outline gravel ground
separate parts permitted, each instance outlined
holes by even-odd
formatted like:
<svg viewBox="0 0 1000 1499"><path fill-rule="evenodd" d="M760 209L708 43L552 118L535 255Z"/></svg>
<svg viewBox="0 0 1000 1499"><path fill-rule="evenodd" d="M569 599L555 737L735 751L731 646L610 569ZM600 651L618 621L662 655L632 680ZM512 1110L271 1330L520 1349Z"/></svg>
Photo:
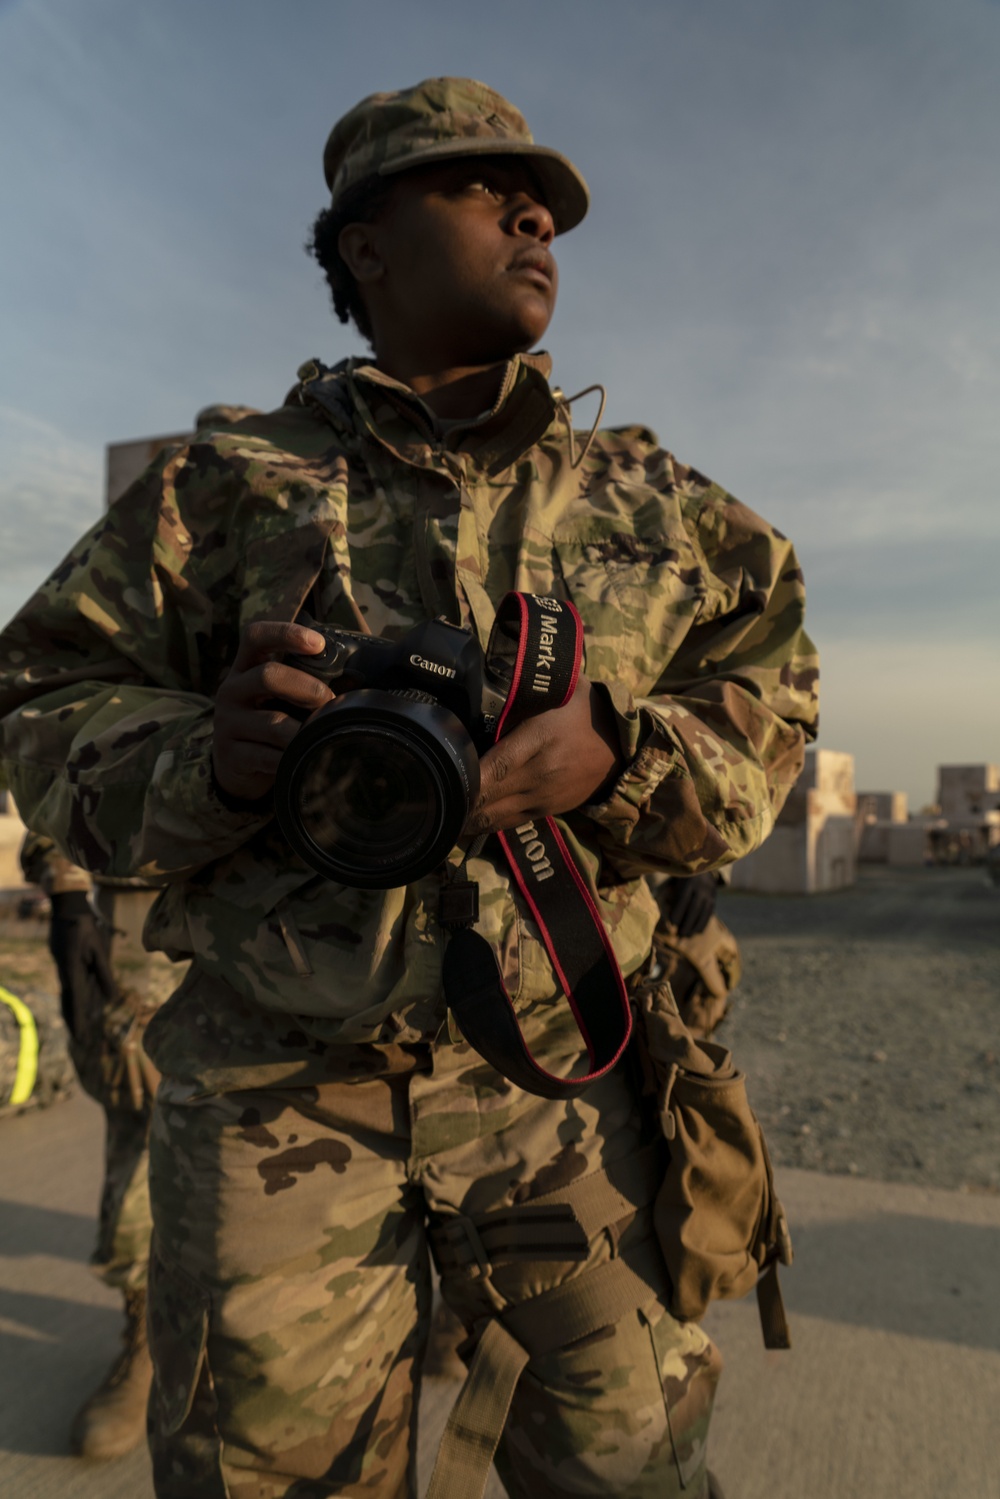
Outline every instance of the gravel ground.
<svg viewBox="0 0 1000 1499"><path fill-rule="evenodd" d="M719 1036L747 1073L751 1100L764 1125L776 1164L884 1180L1000 1193L1000 892L978 868L891 869L864 865L854 889L830 895L779 897L727 891L720 898L720 913L739 939L745 974Z"/></svg>

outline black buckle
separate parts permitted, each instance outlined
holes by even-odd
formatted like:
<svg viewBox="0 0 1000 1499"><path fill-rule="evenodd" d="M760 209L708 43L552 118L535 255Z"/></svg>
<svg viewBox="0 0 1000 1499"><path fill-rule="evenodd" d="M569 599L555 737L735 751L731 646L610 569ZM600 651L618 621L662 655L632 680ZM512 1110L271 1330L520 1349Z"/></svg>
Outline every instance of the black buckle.
<svg viewBox="0 0 1000 1499"><path fill-rule="evenodd" d="M438 922L447 932L470 928L475 925L479 917L479 887L477 883L469 880L456 880L442 886L439 899Z"/></svg>
<svg viewBox="0 0 1000 1499"><path fill-rule="evenodd" d="M469 1275L473 1280L490 1278L492 1266L484 1245L473 1221L464 1215L455 1213L434 1226L431 1236L439 1271L444 1278L458 1270ZM442 1251L452 1256L453 1263L448 1265L441 1263ZM468 1256L462 1254L463 1249L468 1252Z"/></svg>

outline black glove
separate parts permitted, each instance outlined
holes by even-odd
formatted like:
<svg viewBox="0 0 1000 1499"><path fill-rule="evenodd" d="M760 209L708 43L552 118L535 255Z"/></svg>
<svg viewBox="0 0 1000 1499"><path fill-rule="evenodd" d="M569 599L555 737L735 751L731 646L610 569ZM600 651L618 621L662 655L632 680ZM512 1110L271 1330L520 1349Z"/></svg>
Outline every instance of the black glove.
<svg viewBox="0 0 1000 1499"><path fill-rule="evenodd" d="M702 874L689 877L679 877L671 879L665 892L666 900L666 913L681 937L691 937L701 934L706 928L715 910L717 893L717 884L713 874Z"/></svg>
<svg viewBox="0 0 1000 1499"><path fill-rule="evenodd" d="M101 1010L118 995L110 964L110 935L94 913L84 892L74 891L52 896L49 947L59 973L62 1015L72 1036L79 1036L87 1016Z"/></svg>

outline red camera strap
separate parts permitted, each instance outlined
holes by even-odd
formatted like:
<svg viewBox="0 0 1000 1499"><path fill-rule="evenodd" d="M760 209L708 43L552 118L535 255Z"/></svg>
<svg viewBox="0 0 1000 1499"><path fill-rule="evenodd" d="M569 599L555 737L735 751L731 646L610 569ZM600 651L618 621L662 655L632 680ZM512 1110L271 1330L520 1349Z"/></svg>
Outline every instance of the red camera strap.
<svg viewBox="0 0 1000 1499"><path fill-rule="evenodd" d="M527 1092L550 1098L576 1097L617 1063L629 1042L632 1021L625 985L612 945L589 890L553 818L545 817L497 835L520 892L538 926L552 965L568 1000L587 1051L588 1071L567 1080L544 1069L532 1054L523 1035L494 950L482 935L468 927L452 931L444 957L443 978L446 997L466 1040L497 1070ZM567 703L576 687L582 658L583 624L572 603L524 593L508 593L500 605L487 650L490 669L509 679L508 698L496 731L495 742L530 715Z"/></svg>

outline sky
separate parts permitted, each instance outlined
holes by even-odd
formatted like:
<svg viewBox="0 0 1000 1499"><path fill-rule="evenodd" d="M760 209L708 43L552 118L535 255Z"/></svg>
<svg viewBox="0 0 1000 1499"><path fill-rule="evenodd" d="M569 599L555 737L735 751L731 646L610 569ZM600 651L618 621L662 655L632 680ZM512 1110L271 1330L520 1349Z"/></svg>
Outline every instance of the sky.
<svg viewBox="0 0 1000 1499"><path fill-rule="evenodd" d="M1000 3L994 0L626 0L378 0L0 0L0 613L8 618L101 510L105 443L184 429L209 401L276 406L306 356L331 362L364 346L333 318L320 271L301 249L325 196L321 151L332 122L363 95L446 72L483 78L525 112L537 139L570 155L591 184L592 214L557 245L561 300L547 337L557 383L570 392L599 380L608 387L608 423L646 422L669 449L719 482L794 538L806 574L810 629L822 653L821 746L854 753L859 789L906 789L915 808L933 799L937 763L1000 761L1000 511L995 498L1000 467Z"/></svg>

